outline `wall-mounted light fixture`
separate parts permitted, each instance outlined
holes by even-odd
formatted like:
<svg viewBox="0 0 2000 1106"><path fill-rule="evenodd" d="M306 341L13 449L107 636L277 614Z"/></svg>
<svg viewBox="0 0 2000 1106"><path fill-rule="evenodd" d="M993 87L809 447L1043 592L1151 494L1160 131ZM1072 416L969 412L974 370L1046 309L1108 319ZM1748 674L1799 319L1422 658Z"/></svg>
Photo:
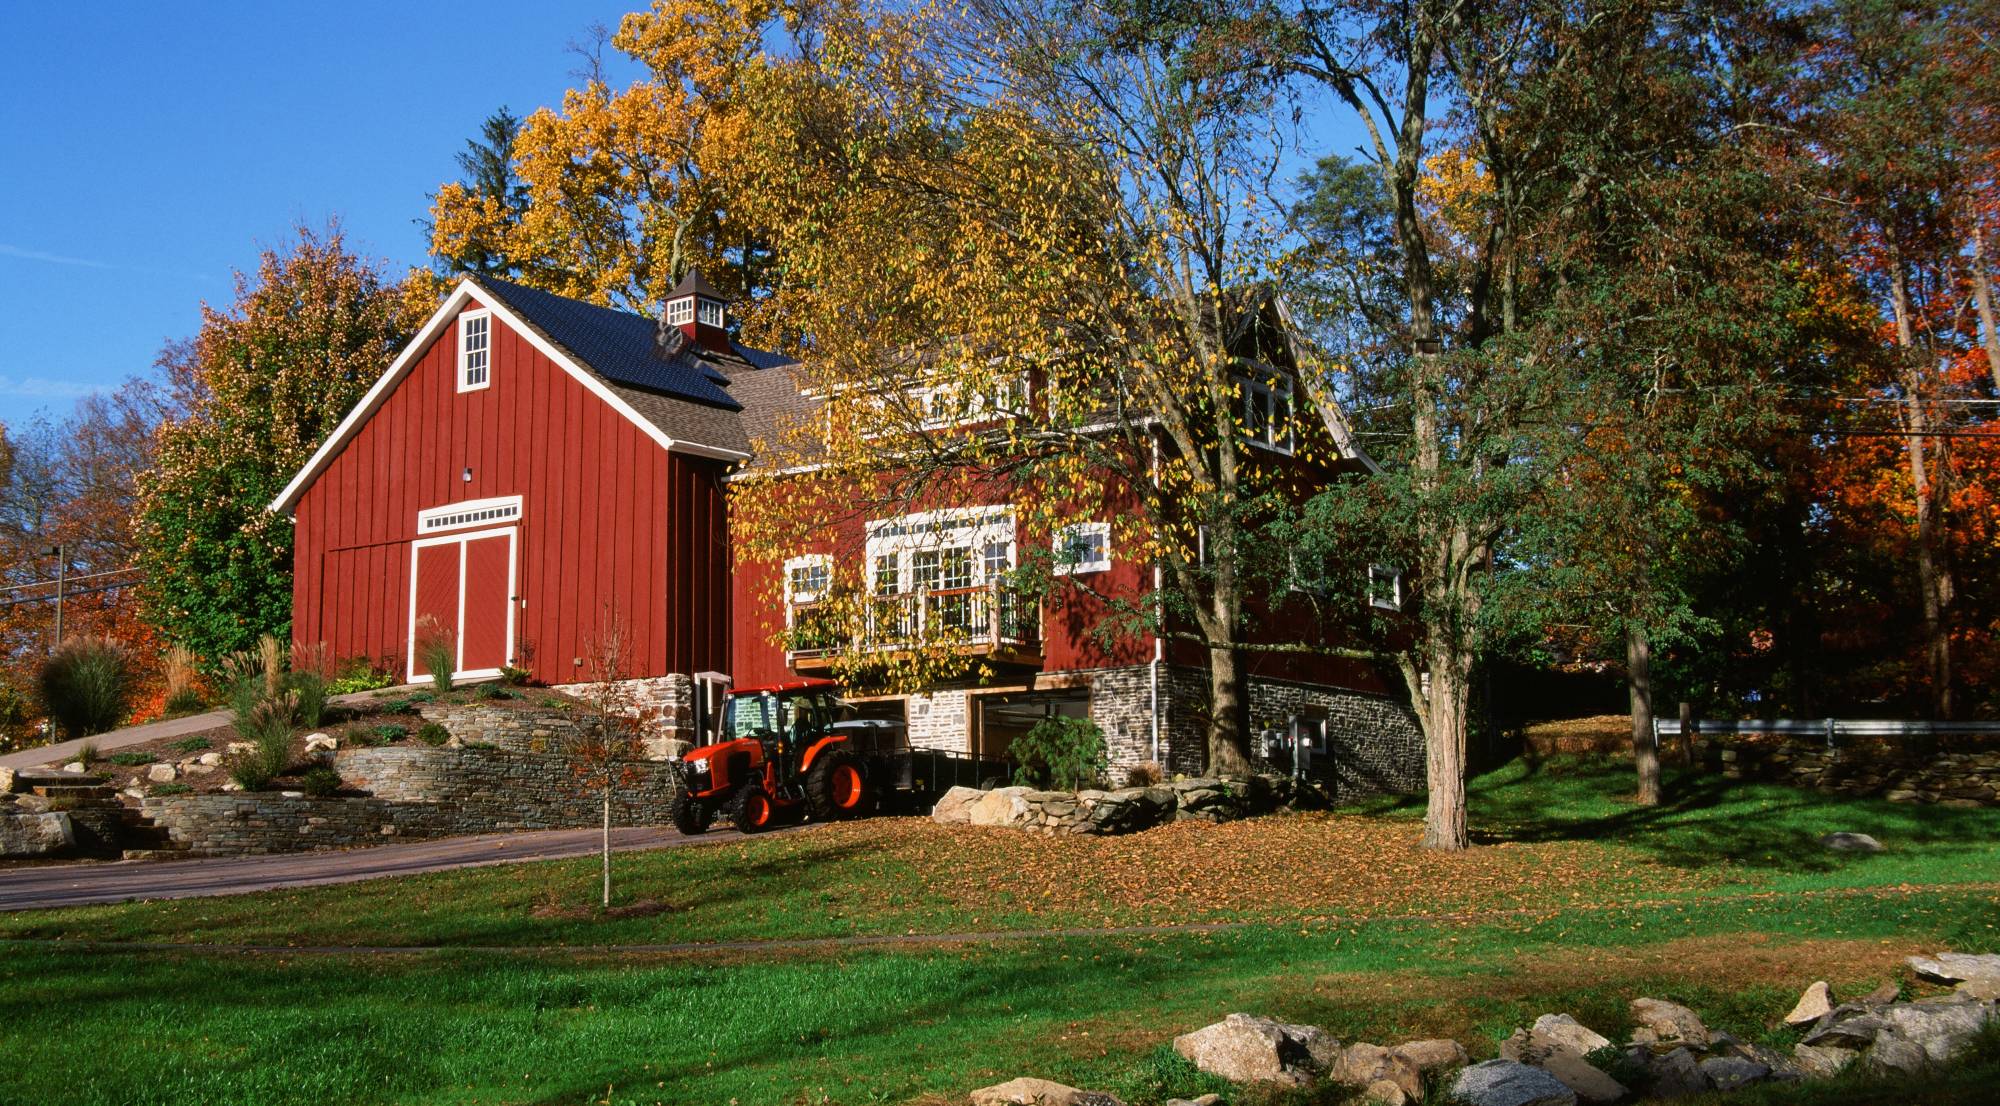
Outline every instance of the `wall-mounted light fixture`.
<svg viewBox="0 0 2000 1106"><path fill-rule="evenodd" d="M473 475L473 470L469 467L463 468L462 480L468 483L472 481Z"/></svg>

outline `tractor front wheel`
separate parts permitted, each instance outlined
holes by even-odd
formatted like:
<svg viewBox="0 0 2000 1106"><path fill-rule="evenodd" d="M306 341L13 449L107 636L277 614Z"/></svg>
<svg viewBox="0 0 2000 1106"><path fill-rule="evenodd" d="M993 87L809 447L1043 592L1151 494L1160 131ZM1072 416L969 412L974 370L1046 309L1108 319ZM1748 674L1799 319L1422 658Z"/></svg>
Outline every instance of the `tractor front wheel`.
<svg viewBox="0 0 2000 1106"><path fill-rule="evenodd" d="M804 789L808 813L815 822L864 816L869 812L874 796L857 758L845 750L833 749L816 759L807 774Z"/></svg>
<svg viewBox="0 0 2000 1106"><path fill-rule="evenodd" d="M769 826L773 819L773 805L761 786L753 783L742 787L732 799L725 813L737 830L744 834L759 832Z"/></svg>
<svg viewBox="0 0 2000 1106"><path fill-rule="evenodd" d="M714 809L692 794L684 781L676 778L669 801L669 814L673 825L681 834L690 836L703 834L711 827L715 814Z"/></svg>

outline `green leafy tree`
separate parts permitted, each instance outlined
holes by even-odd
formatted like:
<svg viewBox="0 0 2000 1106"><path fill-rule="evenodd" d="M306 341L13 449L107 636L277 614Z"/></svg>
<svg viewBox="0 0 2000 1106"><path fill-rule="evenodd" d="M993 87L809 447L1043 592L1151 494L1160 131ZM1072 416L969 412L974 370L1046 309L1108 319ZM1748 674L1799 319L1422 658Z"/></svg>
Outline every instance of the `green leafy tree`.
<svg viewBox="0 0 2000 1106"><path fill-rule="evenodd" d="M302 227L285 249L264 251L255 275L238 273L236 302L225 312L204 306L202 329L183 351L179 375L189 381L193 402L187 414L161 428L155 469L141 480L136 535L139 565L146 571L145 609L151 622L204 657L215 658L252 646L261 634L289 637L292 567L292 523L264 509L409 340L412 328L399 288L380 268L350 253L337 226L321 233Z"/></svg>

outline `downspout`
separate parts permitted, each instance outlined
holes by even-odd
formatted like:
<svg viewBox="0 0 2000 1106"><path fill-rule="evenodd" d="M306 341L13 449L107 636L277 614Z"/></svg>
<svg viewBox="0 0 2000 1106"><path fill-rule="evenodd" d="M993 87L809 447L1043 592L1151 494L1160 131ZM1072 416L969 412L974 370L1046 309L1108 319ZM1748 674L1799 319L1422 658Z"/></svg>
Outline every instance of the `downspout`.
<svg viewBox="0 0 2000 1106"><path fill-rule="evenodd" d="M1157 560L1153 568L1153 595L1156 623L1153 635L1153 657L1149 664L1150 710L1152 762L1160 767L1164 775L1165 767L1161 757L1160 683L1160 668L1164 654L1159 596L1163 586L1163 570ZM1157 435L1150 438L1151 450L1151 474L1158 489L1159 442ZM1156 532L1155 548L1159 545Z"/></svg>

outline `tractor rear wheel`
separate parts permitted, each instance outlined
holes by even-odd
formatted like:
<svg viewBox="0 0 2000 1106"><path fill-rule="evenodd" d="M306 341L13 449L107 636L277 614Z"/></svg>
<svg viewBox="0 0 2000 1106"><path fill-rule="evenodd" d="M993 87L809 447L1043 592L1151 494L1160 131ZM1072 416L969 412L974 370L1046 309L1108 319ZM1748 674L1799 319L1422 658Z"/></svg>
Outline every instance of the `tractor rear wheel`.
<svg viewBox="0 0 2000 1106"><path fill-rule="evenodd" d="M681 834L691 836L705 833L712 823L716 812L711 806L692 795L684 780L676 778L669 801L669 813L672 824Z"/></svg>
<svg viewBox="0 0 2000 1106"><path fill-rule="evenodd" d="M752 783L744 786L734 795L724 813L739 832L746 834L758 832L768 827L773 819L774 809L769 797L758 784Z"/></svg>
<svg viewBox="0 0 2000 1106"><path fill-rule="evenodd" d="M875 797L857 758L845 750L833 749L816 759L807 774L804 790L808 813L815 822L864 816L870 812Z"/></svg>

